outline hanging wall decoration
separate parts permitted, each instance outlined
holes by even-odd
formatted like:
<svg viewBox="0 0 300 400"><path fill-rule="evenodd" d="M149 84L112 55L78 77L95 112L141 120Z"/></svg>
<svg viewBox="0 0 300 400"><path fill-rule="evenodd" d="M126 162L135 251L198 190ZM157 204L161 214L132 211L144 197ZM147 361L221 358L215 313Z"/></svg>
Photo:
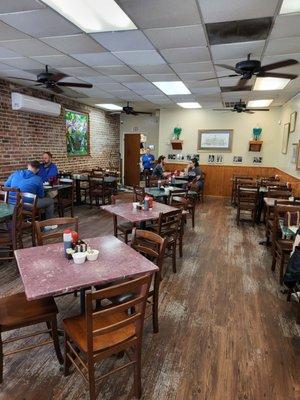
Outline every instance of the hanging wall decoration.
<svg viewBox="0 0 300 400"><path fill-rule="evenodd" d="M294 132L296 128L297 113L296 111L292 113L291 112L290 119L290 133L293 133Z"/></svg>
<svg viewBox="0 0 300 400"><path fill-rule="evenodd" d="M67 156L84 156L89 155L89 114L77 112L69 110L65 110L66 135L67 147Z"/></svg>
<svg viewBox="0 0 300 400"><path fill-rule="evenodd" d="M284 123L283 134L282 144L282 148L281 152L284 154L288 153L287 152L289 136L289 133L290 123L286 123L285 125Z"/></svg>

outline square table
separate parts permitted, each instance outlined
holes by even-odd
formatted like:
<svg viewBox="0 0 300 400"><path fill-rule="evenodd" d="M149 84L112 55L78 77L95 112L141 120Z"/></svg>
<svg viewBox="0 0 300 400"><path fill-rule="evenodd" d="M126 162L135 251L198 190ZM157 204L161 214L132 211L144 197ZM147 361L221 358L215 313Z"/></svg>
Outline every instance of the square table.
<svg viewBox="0 0 300 400"><path fill-rule="evenodd" d="M152 209L147 211L134 209L132 203L123 203L112 205L104 205L100 207L102 209L116 216L122 217L128 221L132 222L134 224L146 221L149 221L158 219L160 213L165 213L173 211L178 210L177 208L164 204L154 201Z"/></svg>
<svg viewBox="0 0 300 400"><path fill-rule="evenodd" d="M81 198L81 188L80 183L83 182L88 182L88 174L84 173L85 174L75 173L72 176L75 181L76 204L77 205L81 205L83 204ZM104 183L111 185L117 182L119 178L114 176L104 176ZM98 178L93 177L94 181ZM100 176L99 178L99 182L101 180Z"/></svg>
<svg viewBox="0 0 300 400"><path fill-rule="evenodd" d="M97 260L92 262L88 261L82 264L75 264L72 260L68 260L64 254L64 247L63 243L59 243L16 250L15 255L27 299L31 300L64 294L93 286L101 285L120 280L140 276L144 274L152 274L158 270L157 266L133 249L112 235L86 239L85 240L92 248L99 250L99 256ZM83 312L84 301L81 303Z"/></svg>
<svg viewBox="0 0 300 400"><path fill-rule="evenodd" d="M156 199L157 198L162 198L167 204L167 201L171 193L171 191L175 191L174 190L178 191L178 187L172 186L166 186L163 191L157 187L145 187L145 193L151 196Z"/></svg>
<svg viewBox="0 0 300 400"><path fill-rule="evenodd" d="M0 221L4 220L8 218L11 218L13 214L14 210L14 205L9 204L2 202L0 204Z"/></svg>

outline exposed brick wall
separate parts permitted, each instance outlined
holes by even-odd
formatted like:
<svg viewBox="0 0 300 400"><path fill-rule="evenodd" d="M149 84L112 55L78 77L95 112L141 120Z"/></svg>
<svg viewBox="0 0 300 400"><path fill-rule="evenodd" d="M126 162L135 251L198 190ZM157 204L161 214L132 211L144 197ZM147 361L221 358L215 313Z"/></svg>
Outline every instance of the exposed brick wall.
<svg viewBox="0 0 300 400"><path fill-rule="evenodd" d="M25 167L28 160L36 159L40 160L43 151L51 151L54 157L54 161L58 166L60 170L75 171L99 166L103 167L108 166L110 161L114 166L118 166L120 119L117 115L111 116L100 110L60 96L55 96L54 100L62 105L62 111L60 117L52 117L29 113L13 111L11 107L11 92L15 91L52 101L50 94L29 88L23 87L0 79L0 181L6 178L12 171ZM88 112L90 116L90 156L67 157L64 113L64 108L82 112Z"/></svg>

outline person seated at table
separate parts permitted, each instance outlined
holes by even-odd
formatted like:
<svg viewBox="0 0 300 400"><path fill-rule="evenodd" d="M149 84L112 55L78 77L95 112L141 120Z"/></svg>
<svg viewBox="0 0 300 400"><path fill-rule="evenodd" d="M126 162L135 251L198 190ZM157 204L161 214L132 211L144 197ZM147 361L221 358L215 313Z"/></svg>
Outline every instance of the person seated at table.
<svg viewBox="0 0 300 400"><path fill-rule="evenodd" d="M52 198L44 197L45 196L43 184L41 177L37 175L40 165L40 164L37 160L28 162L27 169L22 170L18 170L11 174L4 184L7 187L19 188L21 192L35 194L38 198L37 203L37 207L45 211L46 219L53 218L54 214L54 201ZM54 225L53 229L56 227Z"/></svg>
<svg viewBox="0 0 300 400"><path fill-rule="evenodd" d="M157 163L153 170L152 175L153 176L157 177L159 179L163 179L164 177L164 164L165 156L161 155L162 156L159 156Z"/></svg>
<svg viewBox="0 0 300 400"><path fill-rule="evenodd" d="M148 148L147 147L146 152L142 157L143 170L144 174L146 172L151 173L149 172L153 170L153 162L155 158L154 157L150 152L150 148Z"/></svg>
<svg viewBox="0 0 300 400"><path fill-rule="evenodd" d="M44 152L42 156L42 162L40 165L40 167L37 175L41 178L43 182L50 182L48 181L52 179L50 178L57 178L58 174L58 169L56 165L57 164L52 163L52 153L50 152Z"/></svg>
<svg viewBox="0 0 300 400"><path fill-rule="evenodd" d="M203 179L203 174L198 161L196 158L193 158L188 169L188 181L189 181L188 185L189 187L193 187L202 188L203 186L203 182L202 177Z"/></svg>

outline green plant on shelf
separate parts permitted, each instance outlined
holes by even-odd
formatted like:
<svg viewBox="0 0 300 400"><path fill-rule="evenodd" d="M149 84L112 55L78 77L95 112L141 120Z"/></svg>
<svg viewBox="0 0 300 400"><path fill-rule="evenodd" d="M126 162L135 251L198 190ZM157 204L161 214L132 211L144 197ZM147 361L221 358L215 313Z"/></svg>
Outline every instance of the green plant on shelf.
<svg viewBox="0 0 300 400"><path fill-rule="evenodd" d="M179 140L182 130L183 129L179 127L175 127L173 131L173 133L175 140Z"/></svg>

